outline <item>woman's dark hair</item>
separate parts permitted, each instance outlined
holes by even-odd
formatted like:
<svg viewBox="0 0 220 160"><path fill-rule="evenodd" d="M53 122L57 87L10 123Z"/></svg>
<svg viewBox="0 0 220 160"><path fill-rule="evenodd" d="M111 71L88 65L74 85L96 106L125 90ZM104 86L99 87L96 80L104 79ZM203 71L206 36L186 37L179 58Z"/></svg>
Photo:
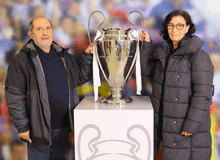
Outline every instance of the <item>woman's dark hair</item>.
<svg viewBox="0 0 220 160"><path fill-rule="evenodd" d="M189 31L188 31L186 35L189 36L191 36L194 32L195 34L196 29L194 24L191 19L191 17L186 11L180 10L176 10L172 12L167 15L163 24L163 28L160 32L160 36L165 40L170 40L168 33L167 26L173 17L177 16L181 16L185 19L186 23L186 25L190 25Z"/></svg>

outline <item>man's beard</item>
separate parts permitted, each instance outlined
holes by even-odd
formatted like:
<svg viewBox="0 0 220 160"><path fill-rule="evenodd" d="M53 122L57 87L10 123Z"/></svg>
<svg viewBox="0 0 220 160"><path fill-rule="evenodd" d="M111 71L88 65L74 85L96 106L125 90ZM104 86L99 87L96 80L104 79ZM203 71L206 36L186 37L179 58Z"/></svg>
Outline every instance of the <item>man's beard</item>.
<svg viewBox="0 0 220 160"><path fill-rule="evenodd" d="M50 47L52 43L52 41L47 44L39 44L37 43L35 38L33 34L33 38L36 45L41 48L41 47L44 48ZM43 36L45 37L41 37L41 39L44 38L50 38L47 36Z"/></svg>

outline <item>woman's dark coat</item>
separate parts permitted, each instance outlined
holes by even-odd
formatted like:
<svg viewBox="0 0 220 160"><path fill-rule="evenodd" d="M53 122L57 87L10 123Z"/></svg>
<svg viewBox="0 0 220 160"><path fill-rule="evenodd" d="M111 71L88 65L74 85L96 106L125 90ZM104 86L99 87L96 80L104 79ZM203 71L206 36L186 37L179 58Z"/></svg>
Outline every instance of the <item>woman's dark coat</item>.
<svg viewBox="0 0 220 160"><path fill-rule="evenodd" d="M198 37L194 36L186 40L183 40L180 45L174 53L170 55L169 43L165 42L154 50L150 56L152 49L152 42L144 42L144 47L141 54L141 67L142 75L145 76L152 77L153 83L153 87L151 99L154 110L155 131L154 136L155 156L156 158L160 143L162 140L162 152L163 160L210 160L211 154L210 113L210 106L212 97L213 79L213 75L214 69L209 56L205 51L201 49L203 43ZM193 136L184 136L180 134L184 131L193 133Z"/></svg>

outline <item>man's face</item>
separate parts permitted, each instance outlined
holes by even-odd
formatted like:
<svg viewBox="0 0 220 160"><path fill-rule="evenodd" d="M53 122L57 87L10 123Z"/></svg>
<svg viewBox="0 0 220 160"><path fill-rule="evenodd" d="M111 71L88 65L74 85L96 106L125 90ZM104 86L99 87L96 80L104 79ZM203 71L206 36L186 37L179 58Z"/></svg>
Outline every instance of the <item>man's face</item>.
<svg viewBox="0 0 220 160"><path fill-rule="evenodd" d="M50 23L47 19L42 17L39 17L35 19L33 23L33 28L31 33L29 30L29 34L30 38L34 40L35 44L41 48L48 48L48 47L50 48L51 43L52 45L53 38L53 34L54 30L52 28Z"/></svg>

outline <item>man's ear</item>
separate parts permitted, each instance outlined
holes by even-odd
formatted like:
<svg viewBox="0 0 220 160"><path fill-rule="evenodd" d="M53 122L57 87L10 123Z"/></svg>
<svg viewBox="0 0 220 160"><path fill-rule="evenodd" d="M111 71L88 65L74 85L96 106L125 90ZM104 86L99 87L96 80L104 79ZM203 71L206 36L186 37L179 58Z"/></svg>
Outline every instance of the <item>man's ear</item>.
<svg viewBox="0 0 220 160"><path fill-rule="evenodd" d="M33 39L33 36L31 31L28 31L28 34L31 39Z"/></svg>

